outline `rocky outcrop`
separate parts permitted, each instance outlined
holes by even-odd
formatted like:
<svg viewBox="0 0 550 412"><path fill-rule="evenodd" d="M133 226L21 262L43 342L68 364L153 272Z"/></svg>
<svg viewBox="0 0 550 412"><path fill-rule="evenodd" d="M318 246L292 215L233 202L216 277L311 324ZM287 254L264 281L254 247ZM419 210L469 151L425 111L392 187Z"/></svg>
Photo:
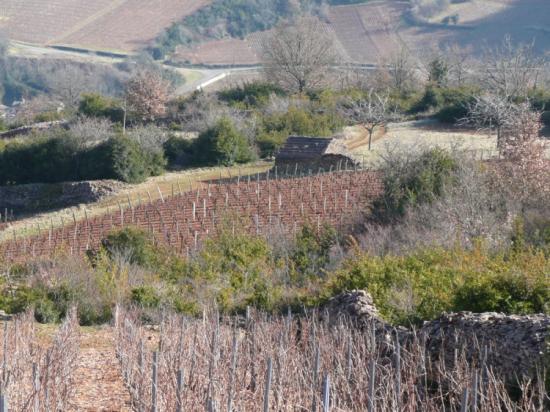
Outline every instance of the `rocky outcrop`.
<svg viewBox="0 0 550 412"><path fill-rule="evenodd" d="M116 193L126 186L125 184L112 180L104 180L100 181L92 181L72 182L48 184L31 184L11 186L0 186L0 211L7 209L16 215L25 213L63 208L81 204L95 202Z"/></svg>
<svg viewBox="0 0 550 412"><path fill-rule="evenodd" d="M446 313L436 320L425 322L421 328L415 332L402 328L395 328L382 319L370 295L364 290L355 290L338 295L332 299L320 310L324 317L329 317L331 323L345 318L360 328L374 328L377 340L382 336L390 349L397 335L404 344L416 335L425 341L427 352L434 362L445 362L450 368L455 360L465 359L470 363L480 367L486 365L499 374L513 380L521 376L534 377L550 352L550 316L542 314L530 315L507 315L499 313L487 313L475 314L470 312Z"/></svg>

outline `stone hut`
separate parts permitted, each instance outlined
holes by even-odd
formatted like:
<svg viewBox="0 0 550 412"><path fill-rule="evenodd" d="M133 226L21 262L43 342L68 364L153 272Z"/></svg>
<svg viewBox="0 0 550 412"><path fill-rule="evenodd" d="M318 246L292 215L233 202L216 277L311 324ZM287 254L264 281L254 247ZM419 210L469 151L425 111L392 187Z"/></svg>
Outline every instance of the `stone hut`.
<svg viewBox="0 0 550 412"><path fill-rule="evenodd" d="M342 142L335 138L327 138L296 136L290 136L285 144L280 150L276 156L275 165L282 174L285 170L291 174L296 170L303 172L317 172L321 169L326 171L331 170L352 169L357 165L357 161L351 156L346 147Z"/></svg>

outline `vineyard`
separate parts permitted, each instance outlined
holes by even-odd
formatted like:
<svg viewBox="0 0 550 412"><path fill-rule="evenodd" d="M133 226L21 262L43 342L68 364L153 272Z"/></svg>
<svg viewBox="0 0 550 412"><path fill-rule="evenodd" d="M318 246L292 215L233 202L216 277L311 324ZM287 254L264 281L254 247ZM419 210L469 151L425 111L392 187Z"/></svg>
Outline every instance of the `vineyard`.
<svg viewBox="0 0 550 412"><path fill-rule="evenodd" d="M516 404L507 393L503 378L493 371L482 348L474 361L458 351L453 360L446 360L441 354L427 353L425 337L418 335L407 341L399 338L398 331L381 333L374 322L359 334L344 318L330 323L327 315L321 322L316 315L295 318L291 315L271 319L250 310L238 326L233 319L222 319L214 312L195 320L164 314L157 335L142 325L137 314L119 309L115 320L117 353L135 410L168 411L284 411L424 411L543 411L544 388L533 382L522 383L521 400Z"/></svg>
<svg viewBox="0 0 550 412"><path fill-rule="evenodd" d="M78 322L75 310L71 310L65 321L60 327L50 344L44 345L39 345L35 330L34 312L28 311L19 315L10 323L4 322L2 337L3 342L1 363L0 410L7 411L52 411L67 410L75 389L74 378L74 371L79 350Z"/></svg>
<svg viewBox="0 0 550 412"><path fill-rule="evenodd" d="M113 230L129 226L140 227L150 232L158 243L167 245L184 256L198 248L203 240L214 234L226 223L259 235L268 235L273 231L288 233L296 232L303 224L308 223L318 228L326 224L342 228L351 226L362 212L366 211L370 203L381 192L381 182L378 174L370 171L339 171L331 173L309 175L304 177L284 178L270 175L232 179L226 182L211 183L191 192L184 192L175 187L173 196L161 196L159 200L141 199L132 203L129 198L126 205L119 204L119 210L98 217L78 219L74 217L71 223L61 222L61 227L37 228L38 235L29 237L18 236L15 230L11 240L0 244L0 257L4 257L6 261L15 261L40 256L50 256L55 253L81 254L98 247L105 236Z"/></svg>
<svg viewBox="0 0 550 412"><path fill-rule="evenodd" d="M3 0L0 5L0 26L12 40L41 44L60 44L97 49L132 51L142 49L159 34L174 22L178 21L209 2L205 0L166 0L162 1L132 0L96 0L92 1L72 0L41 1L37 0Z"/></svg>

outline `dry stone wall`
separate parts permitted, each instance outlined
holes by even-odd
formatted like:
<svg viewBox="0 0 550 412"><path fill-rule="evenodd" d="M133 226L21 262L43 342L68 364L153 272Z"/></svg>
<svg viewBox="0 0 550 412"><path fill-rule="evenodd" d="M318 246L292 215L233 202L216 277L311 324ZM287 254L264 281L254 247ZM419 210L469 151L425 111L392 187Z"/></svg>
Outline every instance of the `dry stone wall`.
<svg viewBox="0 0 550 412"><path fill-rule="evenodd" d="M435 363L443 361L449 368L453 368L455 360L465 359L472 365L487 365L496 373L514 382L523 377L535 377L550 355L550 316L544 314L526 315L508 315L500 313L485 313L477 314L469 312L446 313L436 320L425 322L421 328L415 332L402 328L394 328L382 319L369 293L360 289L343 293L331 299L321 310L322 316L330 316L332 323L342 317L348 319L360 328L375 327L377 339L382 338L391 346L392 340L397 335L401 342L405 342L415 334L425 339L427 352Z"/></svg>
<svg viewBox="0 0 550 412"><path fill-rule="evenodd" d="M0 213L4 214L6 209L11 212L18 214L57 209L71 206L99 201L105 197L115 194L125 186L123 183L112 180L102 180L100 181L88 181L44 184L40 183L10 186L0 186Z"/></svg>

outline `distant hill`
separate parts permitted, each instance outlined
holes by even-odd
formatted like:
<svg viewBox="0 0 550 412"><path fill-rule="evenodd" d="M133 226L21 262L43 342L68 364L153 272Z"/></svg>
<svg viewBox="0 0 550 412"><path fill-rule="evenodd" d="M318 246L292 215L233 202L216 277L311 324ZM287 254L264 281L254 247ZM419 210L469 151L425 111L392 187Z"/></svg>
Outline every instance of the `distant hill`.
<svg viewBox="0 0 550 412"><path fill-rule="evenodd" d="M5 31L8 37L14 40L44 45L67 45L95 49L131 52L145 48L170 25L208 4L210 0L0 0L0 30Z"/></svg>
<svg viewBox="0 0 550 412"><path fill-rule="evenodd" d="M359 63L376 63L406 45L412 52L422 53L434 46L452 43L471 47L473 53L481 51L483 47L499 44L506 34L510 34L515 42L530 42L535 40L536 49L540 54L550 51L550 0L474 0L452 5L444 12L426 21L420 21L411 17L409 1L372 1L365 4L354 4L328 7L325 17L324 30L331 32L344 60ZM179 47L176 55L177 59L196 64L242 64L259 63L261 59L261 40L265 33L260 32L251 34L244 39L229 38L211 41L190 47ZM456 16L458 23L452 24L451 16ZM451 19L451 23L443 23Z"/></svg>
<svg viewBox="0 0 550 412"><path fill-rule="evenodd" d="M251 8L247 2L239 2L239 10L229 7L231 0L2 0L0 6L0 30L5 31L10 39L42 45L63 45L101 50L132 52L146 49L174 29L173 23L184 22L181 30L184 45L177 47L174 59L196 64L256 64L260 62L261 40L265 32L251 32L262 25L261 14L252 15L266 0L250 0ZM538 52L548 52L550 41L550 0L472 0L455 4L428 19L420 20L411 15L409 1L389 0L329 0L329 6L318 9L324 22L324 29L332 34L344 60L359 63L376 63L404 45L413 51L423 51L438 44L453 43L472 47L474 52L480 50L484 44L495 44L501 41L505 34L510 34L515 41L528 42L535 38ZM266 12L265 26L270 27L276 20L272 10L279 12L279 6L271 6ZM223 16L231 16L232 21L222 22ZM186 22L192 22L193 28L186 29ZM200 39L193 38L199 32Z"/></svg>

